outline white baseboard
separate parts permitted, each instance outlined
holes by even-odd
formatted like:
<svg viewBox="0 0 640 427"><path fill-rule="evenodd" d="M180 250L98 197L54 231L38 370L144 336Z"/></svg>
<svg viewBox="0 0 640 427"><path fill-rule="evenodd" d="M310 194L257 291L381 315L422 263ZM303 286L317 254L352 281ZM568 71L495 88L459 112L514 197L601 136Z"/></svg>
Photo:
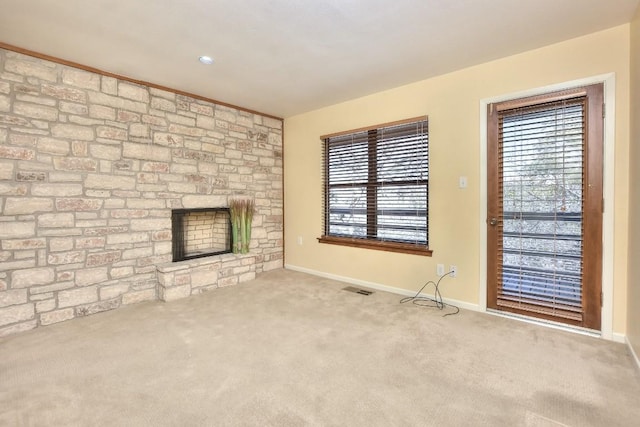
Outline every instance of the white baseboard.
<svg viewBox="0 0 640 427"><path fill-rule="evenodd" d="M481 312L548 327L596 337L602 337L599 333L564 325L558 323L529 318L528 317L482 310L479 305L453 299L443 298L443 302L462 308L473 311ZM416 292L405 289L393 287L363 280L328 273L289 264L285 264L283 268L291 270L305 273L338 281L374 289L405 296L414 296ZM638 358L634 352L624 334L618 333L612 333L611 341L622 343L627 343L639 365ZM422 295L430 298L434 298L433 294L422 293Z"/></svg>
<svg viewBox="0 0 640 427"><path fill-rule="evenodd" d="M612 332L611 340L615 342L624 344L628 342L625 334L618 333L614 332L613 334Z"/></svg>
<svg viewBox="0 0 640 427"><path fill-rule="evenodd" d="M640 369L640 359L635 351L628 338L629 337L625 337L625 341L639 369Z"/></svg>
<svg viewBox="0 0 640 427"><path fill-rule="evenodd" d="M404 296L414 296L416 291L393 287L376 283L343 276L336 275L288 264L285 264L285 269L301 272L338 281L374 289ZM443 297L443 303L474 311L480 311L479 305ZM423 293L420 295L430 298L434 298L433 294Z"/></svg>

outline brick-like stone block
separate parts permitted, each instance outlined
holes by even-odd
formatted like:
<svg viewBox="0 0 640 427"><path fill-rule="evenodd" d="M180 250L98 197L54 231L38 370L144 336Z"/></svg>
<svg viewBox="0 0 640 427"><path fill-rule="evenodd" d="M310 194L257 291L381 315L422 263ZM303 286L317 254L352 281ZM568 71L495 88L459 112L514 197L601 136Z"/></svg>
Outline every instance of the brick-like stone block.
<svg viewBox="0 0 640 427"><path fill-rule="evenodd" d="M263 263L263 271L268 271L283 268L283 262L280 258L280 260L276 260Z"/></svg>
<svg viewBox="0 0 640 427"><path fill-rule="evenodd" d="M18 250L39 249L46 248L46 239L42 238L34 238L32 239L24 239L8 240L4 240L1 242L3 250Z"/></svg>
<svg viewBox="0 0 640 427"><path fill-rule="evenodd" d="M101 209L103 204L103 200L96 199L76 198L60 198L55 201L56 210L61 211L95 211Z"/></svg>
<svg viewBox="0 0 640 427"><path fill-rule="evenodd" d="M51 130L53 136L59 138L65 138L81 140L86 141L90 141L94 139L94 133L93 128L87 126L83 126L72 124L57 123L57 124L52 125Z"/></svg>
<svg viewBox="0 0 640 427"><path fill-rule="evenodd" d="M183 286L178 286L166 288L162 286L158 286L159 299L163 301L168 302L180 299L185 298L191 295L191 285L181 285Z"/></svg>
<svg viewBox="0 0 640 427"><path fill-rule="evenodd" d="M213 285L217 285L218 281L218 269L205 269L201 270L197 269L190 273L191 279L191 286L195 288L195 287L199 287Z"/></svg>
<svg viewBox="0 0 640 427"><path fill-rule="evenodd" d="M82 237L80 238L76 238L75 244L77 249L84 249L101 248L105 246L106 241L106 237Z"/></svg>
<svg viewBox="0 0 640 427"><path fill-rule="evenodd" d="M24 304L28 302L26 289L11 289L13 290L0 291L0 308L9 306L14 305Z"/></svg>
<svg viewBox="0 0 640 427"><path fill-rule="evenodd" d="M125 130L119 128L107 126L98 126L96 129L96 133L99 138L103 138L119 140L128 140L128 132Z"/></svg>
<svg viewBox="0 0 640 427"><path fill-rule="evenodd" d="M170 255L172 252L172 242L161 242L157 243L154 243L153 247L153 251L154 255Z"/></svg>
<svg viewBox="0 0 640 427"><path fill-rule="evenodd" d="M24 184L6 183L0 183L0 196L5 196L14 195L21 196L26 195L28 191L28 187Z"/></svg>
<svg viewBox="0 0 640 427"><path fill-rule="evenodd" d="M46 66L42 61L31 61L16 59L7 59L4 67L6 71L21 75L34 77L51 82L55 82L57 79L57 70L54 68Z"/></svg>
<svg viewBox="0 0 640 427"><path fill-rule="evenodd" d="M155 144L157 144L168 147L182 147L184 144L184 137L180 135L177 135L169 133L159 132L155 132L153 136L153 140Z"/></svg>
<svg viewBox="0 0 640 427"><path fill-rule="evenodd" d="M175 133L187 135L193 137L201 137L205 135L205 130L197 127L181 125L173 123L170 124L168 129L170 133Z"/></svg>
<svg viewBox="0 0 640 427"><path fill-rule="evenodd" d="M62 81L64 84L90 90L96 91L100 91L100 76L94 73L69 67L65 67L62 72Z"/></svg>
<svg viewBox="0 0 640 427"><path fill-rule="evenodd" d="M149 126L146 124L132 123L129 127L129 135L132 137L136 137L145 138L149 137Z"/></svg>
<svg viewBox="0 0 640 427"><path fill-rule="evenodd" d="M129 83L123 82L118 83L118 96L130 99L136 101L147 103L149 102L149 93L147 88L143 86L135 85Z"/></svg>
<svg viewBox="0 0 640 427"><path fill-rule="evenodd" d="M128 228L124 226L115 226L111 227L103 227L89 228L84 231L85 236L103 236L114 233L120 233L127 232Z"/></svg>
<svg viewBox="0 0 640 427"><path fill-rule="evenodd" d="M117 160L121 160L121 148L118 146L114 146L102 144L92 144L89 148L92 157L98 159Z"/></svg>
<svg viewBox="0 0 640 427"><path fill-rule="evenodd" d="M74 317L74 308L65 308L67 309L58 310L40 314L40 323L43 325L48 325L68 320Z"/></svg>
<svg viewBox="0 0 640 427"><path fill-rule="evenodd" d="M74 227L75 223L75 216L71 213L50 213L46 214L38 215L38 228L51 228L70 227Z"/></svg>
<svg viewBox="0 0 640 427"><path fill-rule="evenodd" d="M122 260L138 259L151 256L153 255L152 247L141 247L143 248L128 249L122 251Z"/></svg>
<svg viewBox="0 0 640 427"><path fill-rule="evenodd" d="M64 156L70 154L70 144L68 141L45 137L38 139L37 145L37 149L39 153L44 153L56 155L62 155Z"/></svg>
<svg viewBox="0 0 640 427"><path fill-rule="evenodd" d="M119 110L117 114L117 119L115 119L119 122L136 123L141 121L141 115L137 113L133 113L129 111L127 111Z"/></svg>
<svg viewBox="0 0 640 427"><path fill-rule="evenodd" d="M0 112L9 112L11 108L11 101L9 97L4 95L0 95Z"/></svg>
<svg viewBox="0 0 640 427"><path fill-rule="evenodd" d="M156 292L156 288L147 289L138 291L129 292L123 295L122 296L122 304L125 305L147 301L151 301L157 299Z"/></svg>
<svg viewBox="0 0 640 427"><path fill-rule="evenodd" d="M130 223L130 229L133 231L154 231L166 229L171 229L171 218L145 218L143 219L132 219Z"/></svg>
<svg viewBox="0 0 640 427"><path fill-rule="evenodd" d="M191 280L192 276L189 272L185 272L183 273L176 273L173 277L173 283L171 284L166 284L167 287L174 286L180 286L189 284L189 285L193 284Z"/></svg>
<svg viewBox="0 0 640 427"><path fill-rule="evenodd" d="M150 115L142 115L141 120L142 122L150 125L159 127L163 127L163 128L167 126L167 122L164 118Z"/></svg>
<svg viewBox="0 0 640 427"><path fill-rule="evenodd" d="M110 272L110 277L113 279L117 279L127 277L133 275L134 273L133 267L129 266L125 266L123 267L113 267Z"/></svg>
<svg viewBox="0 0 640 427"><path fill-rule="evenodd" d="M33 269L16 270L11 273L11 289L22 288L28 288L33 286L46 285L52 283L55 279L55 272L53 268L31 268Z"/></svg>
<svg viewBox="0 0 640 427"><path fill-rule="evenodd" d="M223 287L230 286L238 284L239 279L238 276L232 276L228 277L222 278L218 280L218 287Z"/></svg>
<svg viewBox="0 0 640 427"><path fill-rule="evenodd" d="M136 181L135 183L135 178L127 176L109 175L105 175L89 174L85 181L85 188L106 189L131 190L135 189Z"/></svg>
<svg viewBox="0 0 640 427"><path fill-rule="evenodd" d="M55 309L56 307L56 300L54 299L44 299L46 300L42 300L35 303L35 307L36 313L42 313L51 311Z"/></svg>
<svg viewBox="0 0 640 427"><path fill-rule="evenodd" d="M48 264L53 265L61 265L77 263L83 262L85 258L85 253L82 251L72 251L56 254L49 254L47 258Z"/></svg>
<svg viewBox="0 0 640 427"><path fill-rule="evenodd" d="M104 286L99 289L99 294L100 300L108 300L116 298L129 291L129 285L124 283L120 284L108 286Z"/></svg>
<svg viewBox="0 0 640 427"><path fill-rule="evenodd" d="M148 105L142 102L139 102L105 94L106 93L88 92L90 104L96 104L139 113L147 113ZM103 78L103 85L104 83L104 76Z"/></svg>
<svg viewBox="0 0 640 427"><path fill-rule="evenodd" d="M54 158L53 160L54 166L56 170L77 171L97 171L97 161L93 159L77 158ZM74 142L74 147L77 146Z"/></svg>
<svg viewBox="0 0 640 427"><path fill-rule="evenodd" d="M167 162L171 160L171 152L169 148L159 146L150 144L141 144L129 142L123 142L123 157L128 158L148 160L159 162Z"/></svg>
<svg viewBox="0 0 640 427"><path fill-rule="evenodd" d="M60 291L58 294L58 306L61 308L71 307L96 302L98 298L97 286L92 286L88 287L85 287Z"/></svg>
<svg viewBox="0 0 640 427"><path fill-rule="evenodd" d="M156 97L151 97L151 108L158 110L166 111L176 113L176 106L174 101L162 98Z"/></svg>
<svg viewBox="0 0 640 427"><path fill-rule="evenodd" d="M14 305L4 308L0 308L0 326L3 326L11 324L29 320L34 318L35 314L35 309L33 303L26 303L28 304Z"/></svg>
<svg viewBox="0 0 640 427"><path fill-rule="evenodd" d="M15 168L14 163L10 162L0 162L0 180L9 180L13 179L14 175ZM1 140L0 143L2 142Z"/></svg>
<svg viewBox="0 0 640 427"><path fill-rule="evenodd" d="M75 282L77 286L87 286L108 281L108 271L107 267L100 267L98 268L94 268L78 270L75 275Z"/></svg>
<svg viewBox="0 0 640 427"><path fill-rule="evenodd" d="M85 91L81 90L60 85L43 84L41 87L42 93L44 95L50 96L58 99L63 100L81 103L86 103L87 97Z"/></svg>
<svg viewBox="0 0 640 427"><path fill-rule="evenodd" d="M117 87L118 81L116 78L104 76L101 76L101 91L108 94L112 95L116 95L117 93Z"/></svg>
<svg viewBox="0 0 640 427"><path fill-rule="evenodd" d="M0 158L14 159L21 160L30 160L34 159L35 155L35 150L30 149L15 147L0 146Z"/></svg>
<svg viewBox="0 0 640 427"><path fill-rule="evenodd" d="M53 200L46 198L36 198L24 197L18 198L10 197L5 200L3 215L27 215L42 212L49 212L53 211Z"/></svg>
<svg viewBox="0 0 640 427"><path fill-rule="evenodd" d="M131 244L148 242L150 238L148 233L142 232L136 232L134 233L126 233L112 234L107 236L107 244L112 245Z"/></svg>
<svg viewBox="0 0 640 427"><path fill-rule="evenodd" d="M227 206L227 195L184 195L182 198L182 203L185 208L199 208L222 207Z"/></svg>
<svg viewBox="0 0 640 427"><path fill-rule="evenodd" d="M51 252L55 252L68 251L74 248L74 242L73 238L69 237L63 237L59 238L51 238L49 241L49 248Z"/></svg>
<svg viewBox="0 0 640 427"><path fill-rule="evenodd" d="M110 264L120 260L121 256L121 251L109 251L111 252L106 252L91 254L87 255L87 263L86 263L88 267L94 266L98 266Z"/></svg>
<svg viewBox="0 0 640 427"><path fill-rule="evenodd" d="M89 108L89 116L93 118L99 119L114 120L116 119L116 109L100 105L91 105Z"/></svg>
<svg viewBox="0 0 640 427"><path fill-rule="evenodd" d="M215 110L214 115L216 118L226 122L235 123L236 121L236 113L235 115L233 111L230 111L221 106L216 106Z"/></svg>
<svg viewBox="0 0 640 427"><path fill-rule="evenodd" d="M49 294L58 291L73 288L75 284L71 281L58 281L53 284L42 286L33 286L29 288L32 300L34 295Z"/></svg>
<svg viewBox="0 0 640 427"><path fill-rule="evenodd" d="M77 307L76 308L76 316L80 317L89 315L114 309L120 306L120 301L116 299L101 301L94 303Z"/></svg>
<svg viewBox="0 0 640 427"><path fill-rule="evenodd" d="M32 185L31 190L32 195L36 196L40 196L69 197L82 195L83 189L81 184L72 184L68 183L62 184L55 184L39 183Z"/></svg>
<svg viewBox="0 0 640 427"><path fill-rule="evenodd" d="M41 105L22 102L15 102L13 108L14 113L18 115L47 121L56 121L58 118L58 109Z"/></svg>

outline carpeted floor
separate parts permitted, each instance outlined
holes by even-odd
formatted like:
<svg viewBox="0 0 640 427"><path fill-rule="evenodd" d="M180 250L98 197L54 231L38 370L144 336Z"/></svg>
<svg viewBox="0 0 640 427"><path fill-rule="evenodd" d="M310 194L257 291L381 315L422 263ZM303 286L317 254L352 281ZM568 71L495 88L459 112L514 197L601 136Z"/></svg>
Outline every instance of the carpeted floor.
<svg viewBox="0 0 640 427"><path fill-rule="evenodd" d="M144 303L0 339L0 425L15 426L513 426L640 426L640 375L625 345L465 310L454 316L442 317L443 311L398 303L400 296L377 291L368 297L340 290L345 284L292 271L280 270L261 275L257 280L171 303Z"/></svg>

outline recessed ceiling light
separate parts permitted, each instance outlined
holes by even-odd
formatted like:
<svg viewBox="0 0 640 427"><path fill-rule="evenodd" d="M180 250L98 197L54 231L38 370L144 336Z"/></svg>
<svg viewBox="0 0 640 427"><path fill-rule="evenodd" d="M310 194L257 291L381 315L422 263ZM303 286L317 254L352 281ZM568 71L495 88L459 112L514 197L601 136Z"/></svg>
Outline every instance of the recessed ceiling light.
<svg viewBox="0 0 640 427"><path fill-rule="evenodd" d="M199 59L200 62L204 64L209 65L213 63L214 62L213 58L212 58L208 56L200 56Z"/></svg>

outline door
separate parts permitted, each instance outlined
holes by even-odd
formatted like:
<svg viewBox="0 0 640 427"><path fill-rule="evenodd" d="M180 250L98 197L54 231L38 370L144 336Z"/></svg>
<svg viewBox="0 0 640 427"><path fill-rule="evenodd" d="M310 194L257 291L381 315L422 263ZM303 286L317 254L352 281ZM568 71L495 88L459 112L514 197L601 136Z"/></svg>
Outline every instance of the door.
<svg viewBox="0 0 640 427"><path fill-rule="evenodd" d="M603 172L603 84L598 84L529 98L517 99L488 105L488 152L487 273L487 306L491 309L530 316L597 330L601 328L601 312Z"/></svg>

